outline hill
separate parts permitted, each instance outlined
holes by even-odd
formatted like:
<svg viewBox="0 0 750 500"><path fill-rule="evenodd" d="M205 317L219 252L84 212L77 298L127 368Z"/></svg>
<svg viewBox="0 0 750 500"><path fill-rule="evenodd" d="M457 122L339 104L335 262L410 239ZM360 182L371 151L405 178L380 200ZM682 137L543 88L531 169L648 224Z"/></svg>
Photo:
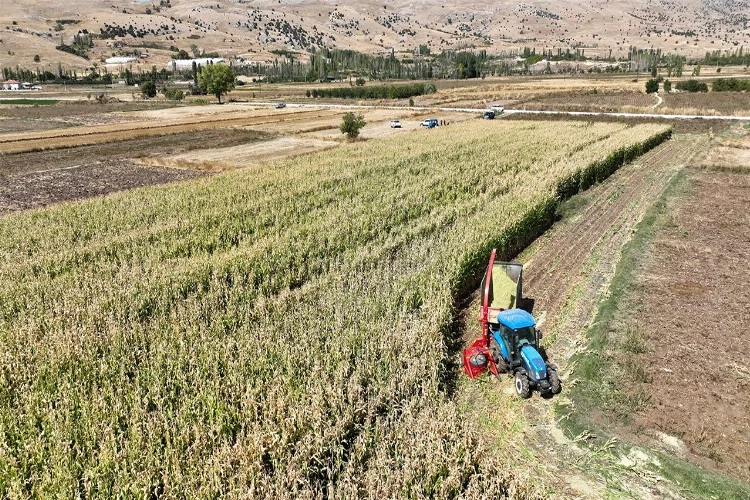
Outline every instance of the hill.
<svg viewBox="0 0 750 500"><path fill-rule="evenodd" d="M31 0L6 4L0 14L0 66L36 68L54 71L59 63L81 71L114 55L136 54L141 65L163 67L177 48L190 54L213 53L254 62L271 61L282 51L294 51L304 60L311 49L321 47L352 49L368 53L412 53L416 51L437 53L445 49L482 49L492 53L520 51L524 46L539 49L582 49L586 55L625 56L630 46L659 48L688 56L702 56L707 51L733 49L750 44L748 29L750 3L744 0L589 0L582 2L564 0L553 4L536 0L526 2L478 0L457 8L435 0L410 1L404 0L362 0L346 5L335 0L262 0L249 3L243 0L177 0L72 2ZM75 34L91 34L93 46L84 51L89 60L55 49L62 44L70 44Z"/></svg>

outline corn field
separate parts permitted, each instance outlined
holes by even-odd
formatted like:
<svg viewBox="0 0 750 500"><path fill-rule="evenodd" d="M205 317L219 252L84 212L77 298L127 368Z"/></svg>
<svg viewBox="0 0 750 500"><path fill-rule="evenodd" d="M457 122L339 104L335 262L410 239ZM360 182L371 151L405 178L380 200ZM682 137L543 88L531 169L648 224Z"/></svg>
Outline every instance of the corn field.
<svg viewBox="0 0 750 500"><path fill-rule="evenodd" d="M464 418L446 387L458 374L450 328L455 297L482 269L492 246L508 257L549 226L559 200L605 177L620 165L669 137L670 129L657 125L477 121L383 140L373 140L261 167L178 184L144 189L0 218L0 497L122 498L385 498L534 496L534 487L515 475L512 464L477 433L476 423Z"/></svg>

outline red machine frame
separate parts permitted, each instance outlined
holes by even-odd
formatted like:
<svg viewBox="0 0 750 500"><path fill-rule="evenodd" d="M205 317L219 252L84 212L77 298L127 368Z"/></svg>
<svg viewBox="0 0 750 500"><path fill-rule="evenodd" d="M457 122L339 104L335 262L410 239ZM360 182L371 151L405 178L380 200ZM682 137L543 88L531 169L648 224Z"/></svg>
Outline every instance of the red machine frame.
<svg viewBox="0 0 750 500"><path fill-rule="evenodd" d="M481 336L474 341L469 347L464 350L463 357L465 371L469 378L473 379L483 374L489 365L490 372L495 375L499 375L490 347L489 314L489 298L493 266L496 256L496 249L493 249L491 253L484 282L483 297L479 320L482 329ZM485 357L486 363L483 365L472 364L472 359L478 359L475 357L481 354Z"/></svg>

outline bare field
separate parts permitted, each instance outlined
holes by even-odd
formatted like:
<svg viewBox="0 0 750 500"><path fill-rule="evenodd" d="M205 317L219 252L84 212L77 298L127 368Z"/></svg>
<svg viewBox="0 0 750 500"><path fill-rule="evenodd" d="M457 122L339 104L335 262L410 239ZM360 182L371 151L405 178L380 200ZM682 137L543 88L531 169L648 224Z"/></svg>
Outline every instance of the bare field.
<svg viewBox="0 0 750 500"><path fill-rule="evenodd" d="M313 110L293 113L274 114L270 113L247 116L240 112L232 113L217 117L212 115L196 117L190 120L180 120L172 119L154 122L134 122L111 125L84 127L73 127L66 129L0 135L0 153L14 153L39 150L54 149L111 142L160 135L169 135L178 133L209 130L220 128L240 127L254 125L277 124L281 122L313 119L337 114L337 111L323 110Z"/></svg>
<svg viewBox="0 0 750 500"><path fill-rule="evenodd" d="M145 168L124 160L90 163L78 166L34 172L26 175L9 177L0 176L0 216L15 211L37 208L56 203L88 198L128 189L189 179L201 176L201 172L157 167Z"/></svg>
<svg viewBox="0 0 750 500"><path fill-rule="evenodd" d="M199 132L189 132L167 136L153 136L108 143L53 150L0 155L0 213L40 207L59 202L86 198L138 187L182 180L202 175L198 170L190 171L159 166L157 160L153 160L154 166L144 167L140 158L148 157L154 159L180 154L200 147L207 141L219 148L257 143L268 136L256 131L237 129L218 129Z"/></svg>
<svg viewBox="0 0 750 500"><path fill-rule="evenodd" d="M173 156L156 158L145 158L139 161L144 165L162 166L214 172L231 170L259 165L267 162L296 156L324 150L339 146L341 142L292 137L281 137L252 144L221 148L201 149Z"/></svg>
<svg viewBox="0 0 750 500"><path fill-rule="evenodd" d="M663 442L665 447L707 468L725 471L746 481L750 480L750 461L746 453L750 446L750 417L748 413L750 381L747 356L750 351L750 340L747 335L747 321L750 316L750 271L746 263L750 250L750 175L692 169L687 175L687 192L672 204L669 213L660 225L647 257L639 271L636 283L638 318L633 320L647 350L638 356L641 365L650 366L658 359L657 368L648 371L652 380L639 386L648 393L649 405L636 416L636 425Z"/></svg>
<svg viewBox="0 0 750 500"><path fill-rule="evenodd" d="M691 114L720 115L729 115L746 116L750 111L750 94L739 92L709 92L705 93L672 93L663 95L664 102L663 107L668 108L676 112L683 111L687 111ZM662 105L657 110L662 111Z"/></svg>
<svg viewBox="0 0 750 500"><path fill-rule="evenodd" d="M523 103L525 109L557 110L564 111L587 111L616 112L621 111L625 108L649 108L657 103L656 97L641 92L632 90L612 91L601 91L596 90L559 93L538 97Z"/></svg>

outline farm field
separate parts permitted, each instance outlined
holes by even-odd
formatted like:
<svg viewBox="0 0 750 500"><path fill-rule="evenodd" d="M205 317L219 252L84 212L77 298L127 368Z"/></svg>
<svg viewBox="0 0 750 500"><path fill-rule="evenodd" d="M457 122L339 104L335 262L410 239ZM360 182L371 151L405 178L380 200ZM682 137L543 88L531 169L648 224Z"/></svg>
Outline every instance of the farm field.
<svg viewBox="0 0 750 500"><path fill-rule="evenodd" d="M658 107L656 111L663 111L669 113L682 113L687 112L691 114L716 115L726 115L747 116L750 109L750 97L746 93L738 92L710 92L706 93L684 93L668 94L663 96L664 100L662 106Z"/></svg>
<svg viewBox="0 0 750 500"><path fill-rule="evenodd" d="M197 170L188 171L183 169L144 167L145 160L166 157L200 148L208 142L218 147L252 144L265 141L269 136L255 131L238 129L218 129L207 131L148 137L61 149L0 155L0 213L40 207L53 203L90 197L136 187L175 181L205 175Z"/></svg>
<svg viewBox="0 0 750 500"><path fill-rule="evenodd" d="M633 425L647 436L659 441L666 450L685 457L710 470L721 470L750 482L750 461L746 455L750 444L750 417L746 410L749 404L750 373L746 355L750 350L750 341L745 334L750 304L750 293L745 285L750 278L746 259L750 252L750 235L748 215L750 211L750 177L745 173L719 172L708 170L691 170L686 173L684 192L668 206L668 212L657 226L657 232L641 265L637 267L633 290L638 294L629 298L634 306L622 320L622 328L630 329L631 341L642 347L629 353L635 366L647 367L650 359L660 359L659 370L650 370L648 379L628 380L633 392L647 394L647 403L638 408Z"/></svg>
<svg viewBox="0 0 750 500"><path fill-rule="evenodd" d="M339 127L344 109L291 108L278 111L269 107L235 103L221 106L161 106L157 103L112 103L100 104L67 102L60 105L32 109L28 116L11 107L0 109L0 123L9 125L0 136L0 171L3 196L0 202L0 212L39 207L55 202L84 198L141 186L181 180L203 174L254 166L267 162L337 147L343 142ZM368 124L361 132L362 138L385 137L420 128L417 121L432 115L405 110L366 109L361 111ZM453 123L474 118L470 113L442 113L440 117ZM394 116L402 119L403 129L391 129L388 124Z"/></svg>
<svg viewBox="0 0 750 500"><path fill-rule="evenodd" d="M746 481L750 480L750 464L745 454L750 441L750 422L744 409L748 404L746 389L749 383L745 354L750 348L744 335L750 296L744 286L749 276L746 264L750 241L747 229L750 194L746 154L750 142L746 129L735 125L693 162L694 167L686 171L678 186L654 224L654 232L642 258L636 261L632 276L634 293L625 295L622 300L629 313L617 309L618 329L628 331L632 340L643 347L625 353L635 366L646 366L648 357L659 357L663 368L650 373L650 380L628 379L631 392L647 394L648 403L639 407L631 424L643 438L656 441L665 449L709 469L729 473ZM701 418L709 407L711 419ZM684 383L688 366L690 383ZM639 316L636 327L633 317Z"/></svg>
<svg viewBox="0 0 750 500"><path fill-rule="evenodd" d="M552 361L561 366L564 383L574 387L576 366L570 357L588 348L585 335L609 286L620 258L621 247L631 239L636 226L673 178L706 149L709 143L708 135L691 133L677 135L632 163L623 167L604 182L577 196L563 206L561 220L520 254L516 260L524 263L524 288L526 296L534 300L534 313L546 335L544 342ZM457 399L469 402L476 419L487 418L481 413L491 408L501 426L524 425L530 449L545 457L546 481L559 498L600 498L618 493L636 498L669 497L679 490L679 486L663 478L656 487L629 471L616 466L616 462L628 455L628 450L607 450L613 457L612 464L602 465L601 451L565 436L555 406L558 401L567 401L567 390L551 401L536 396L521 407L508 409L494 400L512 400L516 393L508 379L479 390L474 383L463 386ZM478 334L477 321L480 297L475 291L459 312L462 326L459 330L464 343L469 344ZM655 473L661 476L665 473L657 469Z"/></svg>
<svg viewBox="0 0 750 500"><path fill-rule="evenodd" d="M555 342L555 346L568 353L574 386L557 405L558 423L579 440L588 441L588 468L607 481L607 492L621 491L637 497L724 498L747 498L749 465L745 455L750 427L743 409L748 405L744 331L750 299L742 286L746 278L748 182L743 160L734 162L721 151L729 145L747 144L747 131L736 125L715 140L692 135L676 156L687 155L662 194L655 193L653 202L623 250L620 262L613 262L594 249L587 264L595 270L591 285L582 284L571 297L594 297L601 305L581 316L576 300L564 307L563 330L586 331L586 336ZM560 462L581 461L581 451L567 451L556 456ZM612 281L603 294L597 269L606 269ZM653 481L643 481L643 477L659 477L658 488ZM550 436L540 432L541 442L549 444ZM648 490L633 489L639 483ZM669 144L677 146L680 135Z"/></svg>
<svg viewBox="0 0 750 500"><path fill-rule="evenodd" d="M670 131L664 125L570 122L473 122L441 127L415 140L411 133L342 146L337 149L173 185L147 188L81 202L0 217L0 372L3 496L113 496L119 494L181 496L371 496L537 495L541 490L497 448L488 446L451 397L454 353L449 333L455 292L470 282L493 245L510 257L551 223L559 196L570 196L664 139ZM521 437L517 428L505 438Z"/></svg>
<svg viewBox="0 0 750 500"><path fill-rule="evenodd" d="M588 90L543 95L523 102L523 108L533 110L584 111L613 112L620 112L635 109L641 110L655 105L657 101L655 97L638 90L628 90L600 91L595 88Z"/></svg>

